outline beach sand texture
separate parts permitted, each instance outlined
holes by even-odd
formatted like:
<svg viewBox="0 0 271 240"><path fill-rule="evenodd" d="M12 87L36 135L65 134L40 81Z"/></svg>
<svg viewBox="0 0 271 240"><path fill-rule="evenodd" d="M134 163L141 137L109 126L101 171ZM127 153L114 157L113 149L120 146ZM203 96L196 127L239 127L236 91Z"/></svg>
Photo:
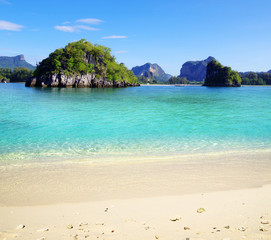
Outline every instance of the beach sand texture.
<svg viewBox="0 0 271 240"><path fill-rule="evenodd" d="M1 167L0 186L0 239L134 239L220 239L224 240L235 239L271 239L271 178L269 162L271 152L261 152L212 154L165 158L149 158L149 162L123 161L116 164L110 163L96 164L85 162L74 162L58 164L27 164ZM252 159L257 159L257 163Z"/></svg>

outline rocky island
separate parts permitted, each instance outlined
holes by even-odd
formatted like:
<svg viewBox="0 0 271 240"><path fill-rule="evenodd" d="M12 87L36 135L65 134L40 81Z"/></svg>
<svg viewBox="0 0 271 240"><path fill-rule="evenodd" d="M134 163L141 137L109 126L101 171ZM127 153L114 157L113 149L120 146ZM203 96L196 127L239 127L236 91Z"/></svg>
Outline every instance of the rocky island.
<svg viewBox="0 0 271 240"><path fill-rule="evenodd" d="M241 85L241 79L238 73L239 72L234 71L229 67L223 67L217 60L213 59L212 61L208 63L207 67L206 78L204 83L203 86L225 87L240 87Z"/></svg>
<svg viewBox="0 0 271 240"><path fill-rule="evenodd" d="M137 78L133 73L125 67L123 63L118 64L115 60L115 57L111 55L111 49L100 45L94 45L83 39L79 41L70 43L65 48L57 49L39 64L34 72L34 77L24 83L26 87L69 87L78 88L82 87L97 88L109 88L118 87L139 86Z"/></svg>

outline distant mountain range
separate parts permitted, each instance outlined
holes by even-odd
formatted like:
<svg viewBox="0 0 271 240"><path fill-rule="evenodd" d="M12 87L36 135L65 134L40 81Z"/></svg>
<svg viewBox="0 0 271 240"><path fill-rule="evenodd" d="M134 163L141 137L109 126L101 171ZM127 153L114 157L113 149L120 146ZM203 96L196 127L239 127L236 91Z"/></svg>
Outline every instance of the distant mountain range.
<svg viewBox="0 0 271 240"><path fill-rule="evenodd" d="M215 58L210 56L206 59L201 61L189 61L184 63L181 68L179 77L186 77L188 81L192 81L201 82L205 80L206 74L206 70L208 63L215 59Z"/></svg>
<svg viewBox="0 0 271 240"><path fill-rule="evenodd" d="M216 58L210 56L207 59L198 61L188 61L183 64L181 68L179 77L186 77L188 81L192 81L201 82L205 80L206 74L207 64ZM168 81L171 77L171 75L166 73L158 64L147 63L141 66L137 66L132 68L133 73L138 77L144 77L148 79L154 79L157 81L164 82ZM0 56L0 68L8 68L13 70L16 67L21 67L26 68L33 71L36 67L32 65L26 61L24 55L19 55L14 57ZM242 76L252 72L240 72L239 74ZM271 70L266 72L271 74Z"/></svg>
<svg viewBox="0 0 271 240"><path fill-rule="evenodd" d="M165 73L163 69L157 64L145 63L147 64L145 64L141 66L137 66L132 68L133 73L138 77L145 77L150 79L154 78L157 81L164 82L168 81L171 76L170 74Z"/></svg>
<svg viewBox="0 0 271 240"><path fill-rule="evenodd" d="M14 57L0 56L0 68L8 68L13 70L16 67L21 67L26 68L30 70L34 70L36 67L25 61L24 55L19 55Z"/></svg>

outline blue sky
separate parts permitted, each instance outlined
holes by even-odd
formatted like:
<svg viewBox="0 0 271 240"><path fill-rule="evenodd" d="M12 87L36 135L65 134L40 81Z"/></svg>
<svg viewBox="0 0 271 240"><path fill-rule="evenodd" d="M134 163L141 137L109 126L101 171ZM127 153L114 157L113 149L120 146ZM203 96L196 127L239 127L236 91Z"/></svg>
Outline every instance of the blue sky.
<svg viewBox="0 0 271 240"><path fill-rule="evenodd" d="M119 0L41 0L37 1L31 0L0 0L0 56L14 56L20 54L24 54L27 61L33 64L40 61L57 48L64 47L67 43L84 38L93 43L101 44L111 48L118 62L123 62L129 68L149 62L158 64L168 73L177 76L183 63L190 60L200 60L205 59L209 56L213 56L223 64L229 66L238 71L266 71L271 69L271 0L159 0L153 1L139 0L135 1Z"/></svg>

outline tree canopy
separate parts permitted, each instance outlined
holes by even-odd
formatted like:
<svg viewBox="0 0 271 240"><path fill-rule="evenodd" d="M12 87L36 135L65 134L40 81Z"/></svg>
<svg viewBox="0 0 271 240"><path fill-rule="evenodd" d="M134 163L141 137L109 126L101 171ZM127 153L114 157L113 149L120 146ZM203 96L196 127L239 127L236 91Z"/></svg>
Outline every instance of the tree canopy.
<svg viewBox="0 0 271 240"><path fill-rule="evenodd" d="M186 77L181 77L177 76L179 77L172 76L167 82L169 84L189 84L189 82Z"/></svg>
<svg viewBox="0 0 271 240"><path fill-rule="evenodd" d="M33 76L33 71L26 68L21 67L19 68L15 67L13 71L11 69L7 68L0 68L0 82L2 79L6 79L8 83L9 82L24 82L29 79Z"/></svg>
<svg viewBox="0 0 271 240"><path fill-rule="evenodd" d="M271 85L271 73L265 72L258 73L256 72L248 72L246 73L239 73L242 79L242 85Z"/></svg>
<svg viewBox="0 0 271 240"><path fill-rule="evenodd" d="M48 58L44 59L37 67L34 74L37 77L44 75L48 76L54 74L63 74L67 76L72 75L82 75L91 73L95 73L96 78L106 79L110 81L125 81L131 83L137 83L137 79L134 75L132 71L128 70L123 63L120 64L116 62L115 57L111 55L111 49L107 47L100 45L94 45L82 38L80 41L70 43L64 48L58 49L51 53Z"/></svg>
<svg viewBox="0 0 271 240"><path fill-rule="evenodd" d="M238 73L239 72L234 71L229 67L223 67L218 61L214 59L207 65L207 69L206 78L204 84L204 86L214 86L233 87L240 87L241 85L241 79Z"/></svg>

